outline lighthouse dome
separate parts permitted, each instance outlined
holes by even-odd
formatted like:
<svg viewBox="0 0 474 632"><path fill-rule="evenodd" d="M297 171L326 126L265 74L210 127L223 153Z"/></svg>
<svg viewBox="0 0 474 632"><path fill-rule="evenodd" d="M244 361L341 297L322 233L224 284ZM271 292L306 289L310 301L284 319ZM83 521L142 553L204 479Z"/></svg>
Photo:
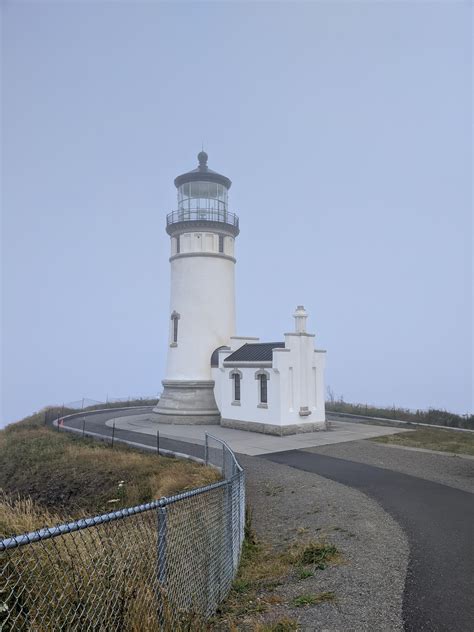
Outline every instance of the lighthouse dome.
<svg viewBox="0 0 474 632"><path fill-rule="evenodd" d="M211 182L223 185L227 190L230 189L232 183L229 178L209 168L207 164L208 158L208 154L204 151L200 151L197 157L199 164L197 168L176 177L174 183L177 188L186 183L201 181L202 182Z"/></svg>

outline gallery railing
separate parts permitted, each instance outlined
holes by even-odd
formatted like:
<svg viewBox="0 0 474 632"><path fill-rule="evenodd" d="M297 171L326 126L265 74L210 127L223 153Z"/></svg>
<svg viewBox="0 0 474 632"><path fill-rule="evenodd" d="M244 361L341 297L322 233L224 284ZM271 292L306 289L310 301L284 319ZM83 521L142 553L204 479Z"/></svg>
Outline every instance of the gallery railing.
<svg viewBox="0 0 474 632"><path fill-rule="evenodd" d="M178 223L184 222L199 221L218 222L230 225L231 226L238 230L239 226L239 219L236 214L222 210L202 209L188 209L184 210L175 210L167 215L167 226Z"/></svg>

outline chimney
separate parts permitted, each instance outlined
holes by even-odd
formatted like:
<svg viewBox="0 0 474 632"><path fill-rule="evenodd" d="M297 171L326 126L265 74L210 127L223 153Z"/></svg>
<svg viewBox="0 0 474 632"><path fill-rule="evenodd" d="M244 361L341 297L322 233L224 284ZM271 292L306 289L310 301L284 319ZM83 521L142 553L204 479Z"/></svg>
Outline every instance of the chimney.
<svg viewBox="0 0 474 632"><path fill-rule="evenodd" d="M295 333L306 333L306 322L308 315L307 311L305 309L303 305L298 305L293 315L295 319Z"/></svg>

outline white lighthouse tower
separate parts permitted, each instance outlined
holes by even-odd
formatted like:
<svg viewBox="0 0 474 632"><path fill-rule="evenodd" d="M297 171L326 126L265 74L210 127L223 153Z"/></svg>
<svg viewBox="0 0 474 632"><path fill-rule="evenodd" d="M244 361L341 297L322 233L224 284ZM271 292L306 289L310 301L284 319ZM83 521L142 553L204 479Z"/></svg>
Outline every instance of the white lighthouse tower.
<svg viewBox="0 0 474 632"><path fill-rule="evenodd" d="M166 230L171 239L171 288L167 366L162 395L155 410L156 421L164 423L205 424L221 422L214 395L214 382L211 377L211 355L216 348L227 345L235 332L234 243L239 231L239 218L228 210L228 194L231 184L230 179L208 168L206 152L202 151L198 154L199 167L179 176L174 181L178 194L178 209L168 214Z"/></svg>

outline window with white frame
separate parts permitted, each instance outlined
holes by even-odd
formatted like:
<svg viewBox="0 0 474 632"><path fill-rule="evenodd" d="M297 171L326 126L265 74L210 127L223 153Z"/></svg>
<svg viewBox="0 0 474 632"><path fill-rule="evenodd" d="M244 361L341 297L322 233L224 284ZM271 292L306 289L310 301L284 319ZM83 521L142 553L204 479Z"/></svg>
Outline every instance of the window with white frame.
<svg viewBox="0 0 474 632"><path fill-rule="evenodd" d="M232 382L232 398L234 404L240 404L241 398L241 384L242 374L239 370L235 370L230 373L229 377L231 378Z"/></svg>
<svg viewBox="0 0 474 632"><path fill-rule="evenodd" d="M261 374L259 378L260 382L260 403L268 403L268 394L267 377L265 374Z"/></svg>
<svg viewBox="0 0 474 632"><path fill-rule="evenodd" d="M267 371L261 370L255 374L255 379L258 380L258 404L263 407L266 407L268 403L268 385L269 375Z"/></svg>

